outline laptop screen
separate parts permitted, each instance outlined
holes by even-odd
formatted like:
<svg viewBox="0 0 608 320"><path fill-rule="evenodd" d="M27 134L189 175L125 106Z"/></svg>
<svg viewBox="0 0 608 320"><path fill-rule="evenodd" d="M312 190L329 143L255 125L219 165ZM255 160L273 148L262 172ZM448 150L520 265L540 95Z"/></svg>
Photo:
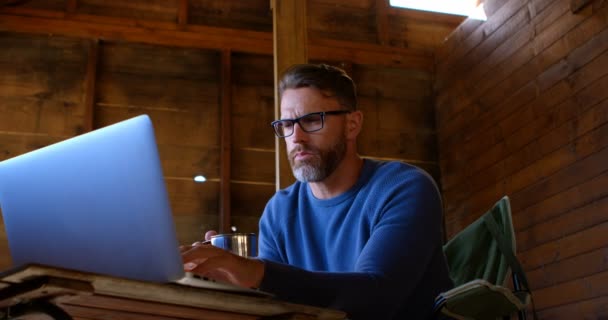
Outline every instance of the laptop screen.
<svg viewBox="0 0 608 320"><path fill-rule="evenodd" d="M183 277L183 269L167 194L151 121L148 116L144 115L93 131L5 161L0 162L0 201L12 259L16 266L35 263L146 281L167 282Z"/></svg>

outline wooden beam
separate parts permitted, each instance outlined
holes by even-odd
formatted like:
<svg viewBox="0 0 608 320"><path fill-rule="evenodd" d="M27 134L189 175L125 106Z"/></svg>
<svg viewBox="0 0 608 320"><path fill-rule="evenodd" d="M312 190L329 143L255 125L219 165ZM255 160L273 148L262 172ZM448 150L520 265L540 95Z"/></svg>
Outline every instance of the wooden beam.
<svg viewBox="0 0 608 320"><path fill-rule="evenodd" d="M1 8L0 13L0 30L41 34L52 34L65 36L87 38L95 38L112 41L121 41L192 48L217 49L235 49L241 52L264 54L272 54L272 37L271 33L235 29L188 25L181 29L177 23L173 23L98 16L85 14L65 15L67 14L40 10L13 10L17 8Z"/></svg>
<svg viewBox="0 0 608 320"><path fill-rule="evenodd" d="M231 225L231 192L230 188L231 178L231 106L231 50L223 50L221 57L221 134L220 173L220 211L219 228L222 233L229 233Z"/></svg>
<svg viewBox="0 0 608 320"><path fill-rule="evenodd" d="M432 54L427 52L414 51L409 49L404 50L396 48L382 46L373 44L357 43L339 40L321 39L309 39L309 58L317 60L340 61L348 61L357 64L379 65L415 69L431 72L433 71L434 58Z"/></svg>
<svg viewBox="0 0 608 320"><path fill-rule="evenodd" d="M110 17L103 17L78 13L68 14L61 12L36 9L4 7L0 9L0 31L19 32L56 35L113 41L122 41L182 47L227 50L238 52L273 55L273 38L272 33L195 25L188 24L182 27L175 23L171 23ZM310 39L308 55L313 59L320 60L349 61L356 64L371 64L419 69L433 71L433 56L425 51L407 48L394 48L374 44L324 39Z"/></svg>
<svg viewBox="0 0 608 320"><path fill-rule="evenodd" d="M99 49L99 40L94 39L89 42L89 45L87 63L87 69L85 81L85 95L84 100L85 106L84 131L88 132L94 129L94 117L95 99L95 95Z"/></svg>
<svg viewBox="0 0 608 320"><path fill-rule="evenodd" d="M389 6L389 0L375 0L376 24L376 29L378 41L379 45L389 45L390 38L389 35L388 12Z"/></svg>
<svg viewBox="0 0 608 320"><path fill-rule="evenodd" d="M278 92L278 85L281 75L286 69L295 64L305 63L308 61L307 38L307 11L306 0L295 0L291 1L271 0L273 16L274 66L275 88L275 119L280 119L280 102ZM295 181L286 155L284 139L275 138L275 144L276 152L275 156L276 188L277 190L285 188Z"/></svg>

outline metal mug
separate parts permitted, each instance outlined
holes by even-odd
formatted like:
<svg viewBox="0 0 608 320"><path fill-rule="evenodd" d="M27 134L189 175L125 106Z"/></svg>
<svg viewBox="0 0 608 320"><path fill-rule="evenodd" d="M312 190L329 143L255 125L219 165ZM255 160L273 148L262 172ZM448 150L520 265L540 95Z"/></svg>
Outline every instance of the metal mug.
<svg viewBox="0 0 608 320"><path fill-rule="evenodd" d="M258 253L257 238L256 233L233 233L231 234L218 234L211 237L210 242L213 246L218 247L244 257L256 257Z"/></svg>

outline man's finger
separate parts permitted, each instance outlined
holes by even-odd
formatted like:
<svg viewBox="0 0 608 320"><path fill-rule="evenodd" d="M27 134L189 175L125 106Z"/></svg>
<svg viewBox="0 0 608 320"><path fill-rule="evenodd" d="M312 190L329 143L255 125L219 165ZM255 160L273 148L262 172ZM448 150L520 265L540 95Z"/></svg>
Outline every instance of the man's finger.
<svg viewBox="0 0 608 320"><path fill-rule="evenodd" d="M210 230L205 233L205 240L209 241L210 240L212 239L210 238L218 234L217 231L213 230Z"/></svg>
<svg viewBox="0 0 608 320"><path fill-rule="evenodd" d="M212 259L205 259L201 261L187 263L183 266L190 268L188 271L193 272L200 275L214 278L217 277L218 272L221 273L225 273L219 270L230 269L230 257L221 255L223 256L217 256Z"/></svg>
<svg viewBox="0 0 608 320"><path fill-rule="evenodd" d="M183 245L179 246L180 253L182 253L182 254L187 251L193 248L191 247L193 246L187 245Z"/></svg>
<svg viewBox="0 0 608 320"><path fill-rule="evenodd" d="M190 262L199 259L205 259L228 253L226 251L221 249L210 245L196 245L194 246L185 246L189 247L181 252L183 262Z"/></svg>

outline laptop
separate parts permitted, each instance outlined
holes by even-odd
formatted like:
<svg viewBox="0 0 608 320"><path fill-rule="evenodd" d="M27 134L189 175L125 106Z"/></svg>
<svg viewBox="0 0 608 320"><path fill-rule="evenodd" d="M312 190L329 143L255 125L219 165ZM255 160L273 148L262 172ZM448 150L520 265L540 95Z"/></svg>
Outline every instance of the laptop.
<svg viewBox="0 0 608 320"><path fill-rule="evenodd" d="M227 284L190 277L185 274L176 236L174 223L150 118L145 114L0 162L0 201L11 257L15 266L38 264L137 280L166 283L171 282L213 289L253 293L258 291Z"/></svg>

